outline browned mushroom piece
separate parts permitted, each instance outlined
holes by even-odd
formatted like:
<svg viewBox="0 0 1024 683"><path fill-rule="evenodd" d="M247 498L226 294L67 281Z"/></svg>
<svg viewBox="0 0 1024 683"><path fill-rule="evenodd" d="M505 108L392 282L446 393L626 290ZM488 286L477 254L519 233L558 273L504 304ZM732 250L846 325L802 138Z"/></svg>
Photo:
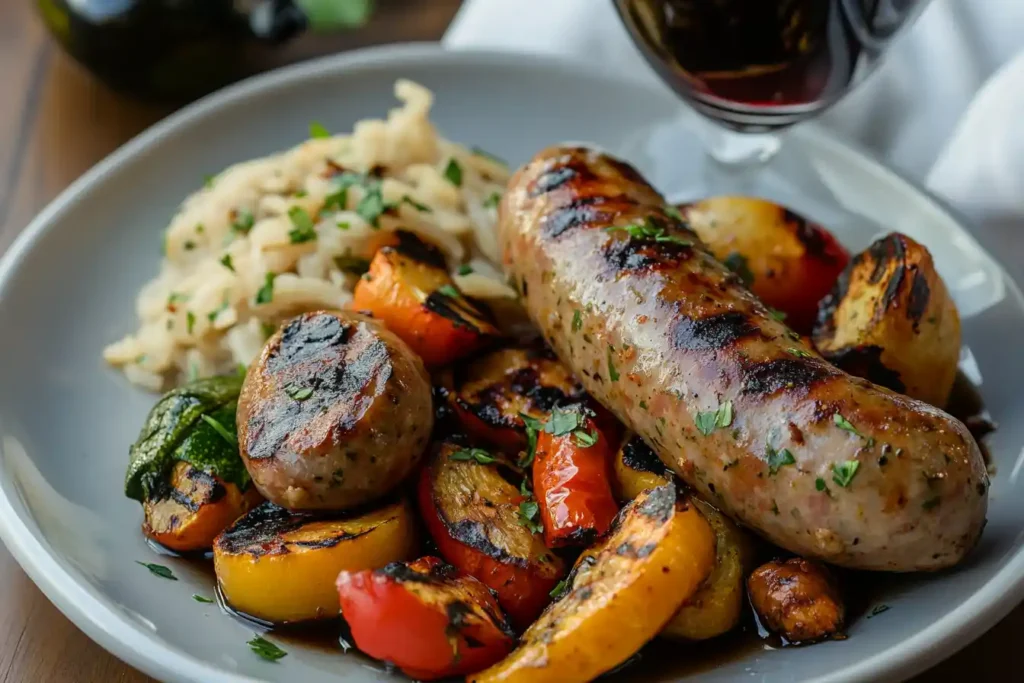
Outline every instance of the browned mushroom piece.
<svg viewBox="0 0 1024 683"><path fill-rule="evenodd" d="M845 608L833 574L822 564L798 557L785 560L773 560L758 567L748 578L747 587L749 598L763 626L792 644L817 642L840 634L844 624Z"/></svg>

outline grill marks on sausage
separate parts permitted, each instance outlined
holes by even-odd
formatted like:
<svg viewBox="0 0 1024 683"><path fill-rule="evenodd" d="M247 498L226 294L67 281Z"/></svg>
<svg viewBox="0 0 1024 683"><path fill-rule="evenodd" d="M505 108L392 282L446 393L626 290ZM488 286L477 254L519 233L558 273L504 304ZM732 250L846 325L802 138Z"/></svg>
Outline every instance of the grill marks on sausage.
<svg viewBox="0 0 1024 683"><path fill-rule="evenodd" d="M571 229L591 224L611 218L613 214L601 209L601 205L606 203L607 198L599 196L577 198L557 208L545 216L542 227L542 234L549 239L556 239Z"/></svg>
<svg viewBox="0 0 1024 683"><path fill-rule="evenodd" d="M384 342L362 325L343 324L336 316L325 312L311 312L296 318L286 326L267 360L265 373L271 374L277 389L249 419L245 445L250 459L258 460L274 457L291 441L290 448L297 450L318 446L324 440L353 429L374 399L370 391L382 392L393 371L389 351ZM300 390L309 395L300 401L291 395Z"/></svg>
<svg viewBox="0 0 1024 683"><path fill-rule="evenodd" d="M836 370L823 361L813 358L779 358L751 365L744 369L744 377L741 390L742 394L756 396L767 396L784 390L809 389L814 385L841 375Z"/></svg>
<svg viewBox="0 0 1024 683"><path fill-rule="evenodd" d="M753 337L760 334L760 329L753 321L751 315L738 311L730 311L698 319L683 317L674 322L671 335L675 349L691 351L714 351L727 349L742 339Z"/></svg>
<svg viewBox="0 0 1024 683"><path fill-rule="evenodd" d="M838 367L851 374L865 378L876 384L886 387L900 393L905 392L905 386L900 377L899 373L885 366L881 359L882 347L875 345L846 347L834 352L827 354L828 360Z"/></svg>

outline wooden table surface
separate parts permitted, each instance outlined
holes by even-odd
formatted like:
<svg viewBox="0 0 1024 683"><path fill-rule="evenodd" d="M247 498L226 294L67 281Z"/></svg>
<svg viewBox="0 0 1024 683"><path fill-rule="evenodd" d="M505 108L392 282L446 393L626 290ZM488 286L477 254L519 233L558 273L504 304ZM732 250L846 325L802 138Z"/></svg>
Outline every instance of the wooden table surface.
<svg viewBox="0 0 1024 683"><path fill-rule="evenodd" d="M56 47L33 14L28 0L0 0L0 254L41 208L81 174L121 144L169 112L167 108L134 102L117 95L95 81ZM92 642L51 605L0 544L0 683L40 682L83 683L143 682L152 680L124 664ZM1018 634L1024 632L1024 607L1020 607L983 637L916 681L1003 680L1017 659L1013 653ZM438 39L461 0L407 0L405 10L391 9L389 16L379 17L358 41L362 43ZM1011 266L1012 275L1020 280L1024 258Z"/></svg>

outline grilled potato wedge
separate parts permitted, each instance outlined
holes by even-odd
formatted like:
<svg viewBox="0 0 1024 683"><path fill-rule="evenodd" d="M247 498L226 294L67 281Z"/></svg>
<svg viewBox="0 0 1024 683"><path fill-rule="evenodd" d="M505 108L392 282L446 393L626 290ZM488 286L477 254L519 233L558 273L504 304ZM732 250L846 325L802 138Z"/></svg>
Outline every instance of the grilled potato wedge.
<svg viewBox="0 0 1024 683"><path fill-rule="evenodd" d="M796 557L785 560L774 560L759 567L752 573L747 582L750 601L764 627L778 634L789 643L813 643L841 633L845 615L845 607L833 577L825 565Z"/></svg>
<svg viewBox="0 0 1024 683"><path fill-rule="evenodd" d="M144 512L143 531L147 537L168 548L180 552L189 552L209 550L218 534L263 499L252 485L243 493L235 484L226 482L183 461L179 461L172 469L169 490L162 496L146 500L143 505Z"/></svg>
<svg viewBox="0 0 1024 683"><path fill-rule="evenodd" d="M240 612L271 623L289 623L338 616L339 606L335 582L340 571L374 569L409 558L416 550L416 519L411 509L404 501L359 515L333 519L323 519L304 513L294 513L268 502L253 510L218 536L214 544L214 566L220 590L228 605Z"/></svg>
<svg viewBox="0 0 1024 683"><path fill-rule="evenodd" d="M675 485L668 484L642 494L623 510L606 539L581 555L567 581L564 594L548 607L523 635L518 648L498 664L472 676L467 680L481 682L531 683L588 681L624 662L660 630L679 606L699 588L714 563L714 535L709 525L692 504L677 500Z"/></svg>
<svg viewBox="0 0 1024 683"><path fill-rule="evenodd" d="M892 232L857 255L842 274L830 294L821 302L813 336L815 347L832 363L852 374L941 408L946 405L955 378L961 343L961 332L958 312L926 248L905 235Z"/></svg>

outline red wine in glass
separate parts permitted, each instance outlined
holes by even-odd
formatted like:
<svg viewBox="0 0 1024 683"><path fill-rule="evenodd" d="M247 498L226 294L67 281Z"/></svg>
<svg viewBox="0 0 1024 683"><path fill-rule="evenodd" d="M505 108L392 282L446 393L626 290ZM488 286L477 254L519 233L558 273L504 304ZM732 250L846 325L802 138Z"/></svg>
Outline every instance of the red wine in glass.
<svg viewBox="0 0 1024 683"><path fill-rule="evenodd" d="M745 132L773 131L788 126L827 108L846 93L872 70L896 33L927 3L920 0L613 0L637 46L662 78L704 115L729 128Z"/></svg>

